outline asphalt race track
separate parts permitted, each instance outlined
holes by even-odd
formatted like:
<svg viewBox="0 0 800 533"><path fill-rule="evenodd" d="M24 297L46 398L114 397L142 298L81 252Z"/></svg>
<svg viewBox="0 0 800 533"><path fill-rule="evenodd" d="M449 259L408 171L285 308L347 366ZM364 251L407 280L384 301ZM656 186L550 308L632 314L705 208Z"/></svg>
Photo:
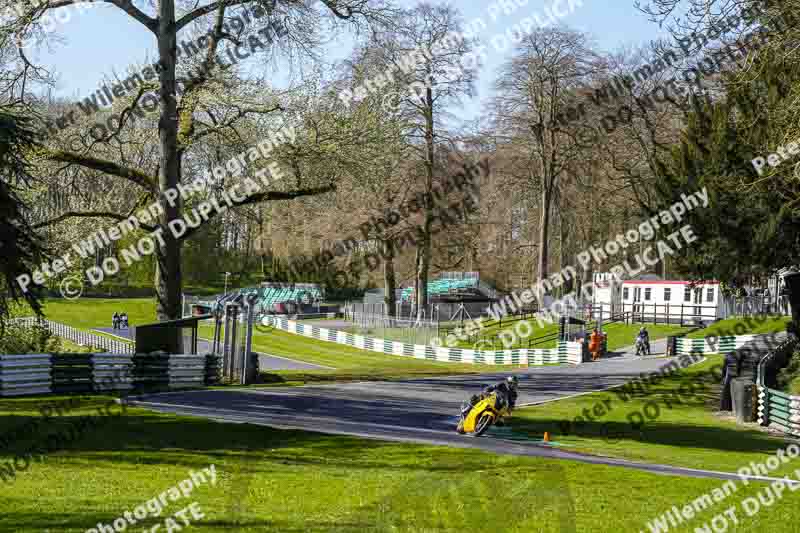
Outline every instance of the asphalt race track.
<svg viewBox="0 0 800 533"><path fill-rule="evenodd" d="M486 384L501 381L508 373L412 379L388 382L363 382L301 387L281 387L173 392L129 398L130 403L159 411L204 417L221 421L259 424L273 427L392 440L483 449L491 452L572 460L598 464L622 466L655 473L721 479L740 479L735 474L639 463L603 457L583 455L535 442L521 442L492 436L479 438L457 435L454 430L461 403ZM578 366L556 366L531 368L515 372L520 380L519 405L542 402L577 394L592 392L623 383L645 372L653 372L670 361L664 358L635 359L626 354L620 356ZM653 345L654 356L663 350L663 342Z"/></svg>

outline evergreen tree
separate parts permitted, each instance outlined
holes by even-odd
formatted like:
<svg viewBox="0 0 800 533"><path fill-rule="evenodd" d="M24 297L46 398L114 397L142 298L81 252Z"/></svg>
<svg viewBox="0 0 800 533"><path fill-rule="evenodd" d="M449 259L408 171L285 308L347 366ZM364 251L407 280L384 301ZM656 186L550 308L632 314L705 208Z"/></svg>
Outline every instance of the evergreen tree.
<svg viewBox="0 0 800 533"><path fill-rule="evenodd" d="M29 274L38 267L43 256L41 245L27 221L25 215L26 207L17 194L17 186L28 181L28 164L24 156L37 144L27 119L4 112L0 112L0 274L4 279L3 283L4 287L0 292L0 323L8 316L10 301L25 300L38 315L41 311L39 299L35 291L23 292L15 279L22 274Z"/></svg>
<svg viewBox="0 0 800 533"><path fill-rule="evenodd" d="M679 201L682 193L691 193L706 187L709 192L710 206L692 210L683 223L690 223L699 240L682 250L673 264L677 270L696 279L717 279L735 287L795 264L800 253L800 212L798 208L798 182L795 176L795 162L767 168L763 175L756 171L751 160L757 157L765 157L787 142L783 107L790 103L794 86L800 85L800 69L763 50L749 68L759 72L758 78L745 80L745 72L729 74L724 81L724 94L712 102L697 105L688 115L682 141L673 148L671 160L665 162L658 186L659 210ZM800 308L797 301L792 301L794 320L798 323Z"/></svg>

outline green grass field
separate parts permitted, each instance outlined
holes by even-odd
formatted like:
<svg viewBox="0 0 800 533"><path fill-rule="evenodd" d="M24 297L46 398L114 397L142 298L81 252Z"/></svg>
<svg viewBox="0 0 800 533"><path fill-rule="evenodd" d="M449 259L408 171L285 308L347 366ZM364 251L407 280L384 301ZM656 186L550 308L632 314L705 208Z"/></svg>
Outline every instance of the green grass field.
<svg viewBox="0 0 800 533"><path fill-rule="evenodd" d="M91 353L94 348L86 346L81 346L64 338L60 338L59 341L61 345L61 353Z"/></svg>
<svg viewBox="0 0 800 533"><path fill-rule="evenodd" d="M263 375L266 381L274 383L294 383L327 381L404 378L408 377L501 371L512 367L506 366L484 366L428 361L367 351L270 329L266 331L255 331L253 341L254 350L333 368L333 370L305 371L281 371ZM97 327L107 327L115 310L128 312L131 326L154 321L156 303L151 299L139 299L83 299L71 302L62 300L48 300L44 307L47 318L87 331ZM213 338L213 326L209 324L200 324L200 337L208 339Z"/></svg>
<svg viewBox="0 0 800 533"><path fill-rule="evenodd" d="M615 323L604 326L604 330L608 335L608 347L609 351L615 351L635 344L635 340L641 327L647 327L651 341L662 339L668 336L681 334L689 331L688 328L675 325L656 324L632 324Z"/></svg>
<svg viewBox="0 0 800 533"><path fill-rule="evenodd" d="M278 383L287 382L303 382L382 379L395 379L419 376L427 376L502 371L513 367L502 365L498 366L463 364L430 361L369 351L271 329L253 332L253 346L255 351L294 359L318 365L332 367L333 370L299 371L274 371L263 375L266 380ZM213 326L203 325L201 329L201 337L209 339L213 338Z"/></svg>
<svg viewBox="0 0 800 533"><path fill-rule="evenodd" d="M83 531L111 521L170 488L194 471L214 464L219 474L218 486L197 488L188 499L171 503L160 517L149 517L131 531L157 524L195 500L206 516L190 524L195 531L355 532L502 531L648 531L647 522L676 506L682 506L723 484L715 480L658 476L629 470L563 461L496 455L473 450L377 441L173 416L130 407L123 416L106 418L103 424L41 460L35 457L14 481L0 481L6 497L0 504L0 531ZM510 428L538 439L545 430L565 449L599 455L730 472L752 461L763 461L786 442L753 428L741 427L714 414L718 386L711 384L689 396L678 394L721 358L713 355L705 362L649 387L649 393L632 394L626 401L614 391L595 393L516 410ZM384 379L498 370L505 368L432 362L370 352L269 329L256 330L253 341L255 350L336 368L311 372L284 371L263 375L271 383L295 384L333 380ZM737 530L792 532L800 519L800 492L786 492L775 505L749 518L739 503L763 487L739 485L731 499L668 531L694 531L732 505L738 509ZM151 321L155 308L149 299L47 303L48 318L89 330L105 323L114 310L126 310L133 324ZM38 416L38 406L54 398L0 399L0 432L4 435ZM36 442L74 426L80 410L41 425L42 434L30 434L0 450L0 467ZM640 325L608 325L609 349L630 345ZM628 417L645 410L657 405L660 412L639 431L631 430ZM647 326L653 339L682 331L675 326ZM593 423L563 425L586 411L595 412ZM85 411L108 398L84 397ZM783 466L773 474L793 472L800 463ZM212 325L201 325L201 336L211 338Z"/></svg>
<svg viewBox="0 0 800 533"><path fill-rule="evenodd" d="M621 389L584 395L517 410L512 424L515 429L540 437L544 431L549 431L553 439L566 445L570 450L640 461L725 471L732 465L745 464L785 445L784 439L770 436L755 425L744 427L729 418L722 418L715 414L719 404L719 380L703 380L704 373L722 361L721 356L711 356L704 362L690 367L651 386L628 395L616 393ZM575 421L576 417L582 417L586 408L593 420ZM638 429L633 427L631 421L645 423ZM792 469L800 467L800 459L796 465L786 465Z"/></svg>
<svg viewBox="0 0 800 533"><path fill-rule="evenodd" d="M768 317L752 317L749 319L742 317L734 317L719 321L712 324L706 328L691 333L686 337L693 338L701 338L709 336L762 334L785 331L787 324L791 321L791 317L785 316L770 316Z"/></svg>
<svg viewBox="0 0 800 533"><path fill-rule="evenodd" d="M97 327L111 327L113 312L127 312L129 319L129 325L134 326L149 323L156 322L155 300L150 298L113 299L83 298L78 300L72 301L57 299L49 299L44 302L43 310L46 318L58 322L69 325L78 329L89 331Z"/></svg>
<svg viewBox="0 0 800 533"><path fill-rule="evenodd" d="M427 328L364 328L357 326L352 326L341 330L351 334L384 339L411 344L425 345L430 344L431 340L437 337L437 330L435 327Z"/></svg>
<svg viewBox="0 0 800 533"><path fill-rule="evenodd" d="M646 523L676 505L683 505L723 484L717 480L669 477L616 468L534 458L496 455L474 450L419 445L279 430L247 424L227 424L130 408L123 415L106 419L101 427L86 430L79 439L33 462L12 481L0 481L0 530L11 532L81 532L107 524L153 499L196 471L215 465L216 486L208 481L174 502L166 496L167 506L158 517L149 516L128 529L143 532L171 517L183 528L184 524L174 513L194 501L205 517L191 522L192 532L290 532L460 532L636 532L647 529ZM781 500L751 519L739 512L740 531L793 532L800 519L800 493L785 492ZM0 400L0 429L4 435L12 428L36 417L41 398ZM76 410L45 425L43 431L0 451L0 464L27 450L35 440L67 430L82 411ZM736 494L673 531L690 531L763 487L739 485ZM86 401L86 410L106 400L98 397Z"/></svg>

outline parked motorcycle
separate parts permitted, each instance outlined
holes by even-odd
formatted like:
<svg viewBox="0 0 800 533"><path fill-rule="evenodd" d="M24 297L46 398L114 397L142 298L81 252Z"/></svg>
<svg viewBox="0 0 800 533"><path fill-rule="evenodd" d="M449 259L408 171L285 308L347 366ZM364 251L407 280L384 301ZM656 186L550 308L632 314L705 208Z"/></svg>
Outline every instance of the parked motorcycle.
<svg viewBox="0 0 800 533"><path fill-rule="evenodd" d="M507 402L503 396L495 392L493 392L480 399L476 403L468 402L462 405L461 417L456 430L459 434L472 434L475 436L479 436L486 432L492 425L502 421L504 417L510 416L510 411Z"/></svg>

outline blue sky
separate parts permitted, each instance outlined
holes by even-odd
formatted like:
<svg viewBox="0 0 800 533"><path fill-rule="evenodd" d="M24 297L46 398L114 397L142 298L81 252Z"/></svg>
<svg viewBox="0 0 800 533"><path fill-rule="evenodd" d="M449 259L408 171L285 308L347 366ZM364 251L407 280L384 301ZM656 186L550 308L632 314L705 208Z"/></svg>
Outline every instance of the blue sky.
<svg viewBox="0 0 800 533"><path fill-rule="evenodd" d="M64 43L54 43L49 50L40 51L38 60L52 68L59 74L61 82L57 94L65 97L86 96L96 88L105 76L115 72L122 73L130 62L141 62L149 53L151 58L156 45L153 36L139 24L113 6L101 5L81 13L71 12L70 20L57 26L56 33L63 38ZM583 5L562 20L564 25L590 33L601 48L611 51L625 46L642 44L661 35L659 28L633 7L633 0L582 0ZM507 16L500 12L494 22L488 14L489 1L461 1L450 2L459 7L467 21L482 17L488 27L481 36L487 43L493 36L506 30L525 17L535 13L543 13L545 6L551 6L555 0L529 0L526 6ZM480 74L477 99L467 103L460 115L468 119L480 112L482 100L491 95L489 88L497 67L508 54L499 53L490 46L488 60ZM333 62L349 55L351 40L343 37L340 45L329 51L326 60ZM399 4L410 7L417 3L410 0L401 0ZM558 5L561 11L568 5L568 0L564 0Z"/></svg>

